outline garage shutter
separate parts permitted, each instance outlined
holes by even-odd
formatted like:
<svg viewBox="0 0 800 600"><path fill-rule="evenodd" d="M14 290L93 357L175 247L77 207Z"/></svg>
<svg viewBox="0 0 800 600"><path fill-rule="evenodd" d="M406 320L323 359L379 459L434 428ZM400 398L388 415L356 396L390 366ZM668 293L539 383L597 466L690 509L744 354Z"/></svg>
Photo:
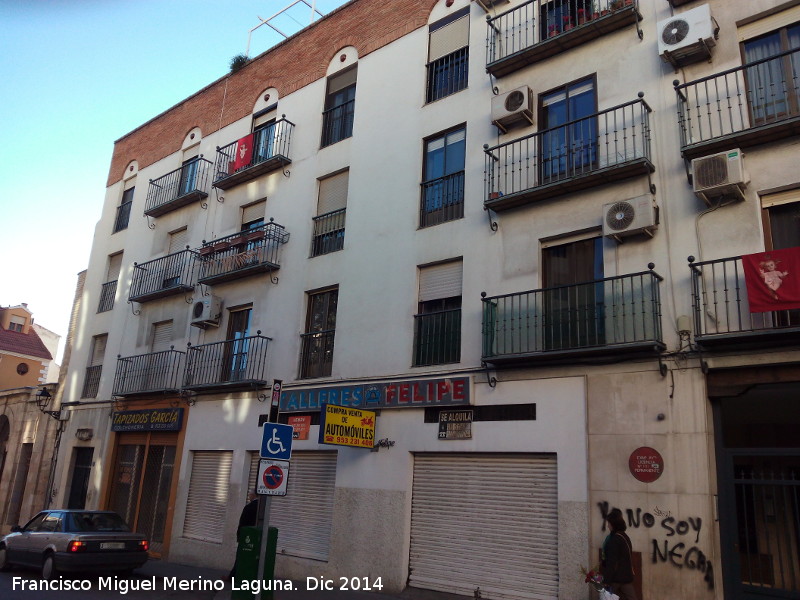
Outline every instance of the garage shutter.
<svg viewBox="0 0 800 600"><path fill-rule="evenodd" d="M274 496L271 502L269 524L279 529L277 551L280 554L327 561L330 548L330 539L335 487L337 456L336 452L293 452L290 464L286 496Z"/></svg>
<svg viewBox="0 0 800 600"><path fill-rule="evenodd" d="M229 451L192 451L192 460L191 477L187 502L183 536L214 543L222 543L228 505L228 495L233 453Z"/></svg>
<svg viewBox="0 0 800 600"><path fill-rule="evenodd" d="M483 599L502 600L552 599L558 597L558 550L557 469L555 455L448 454L416 454L415 460L412 505L409 586L472 596L479 586Z"/></svg>

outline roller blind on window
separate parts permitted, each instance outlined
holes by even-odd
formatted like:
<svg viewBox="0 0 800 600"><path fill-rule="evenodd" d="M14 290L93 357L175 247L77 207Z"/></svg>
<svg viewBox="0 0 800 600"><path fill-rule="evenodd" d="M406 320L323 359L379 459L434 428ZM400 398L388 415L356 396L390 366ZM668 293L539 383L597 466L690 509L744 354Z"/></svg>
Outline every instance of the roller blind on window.
<svg viewBox="0 0 800 600"><path fill-rule="evenodd" d="M266 201L261 201L242 208L242 223L248 223L265 217L265 211Z"/></svg>
<svg viewBox="0 0 800 600"><path fill-rule="evenodd" d="M761 196L761 204L762 208L767 208L796 202L800 202L800 188L787 191Z"/></svg>
<svg viewBox="0 0 800 600"><path fill-rule="evenodd" d="M320 180L318 208L318 215L326 214L341 209L346 208L347 202L349 179L349 170L336 175Z"/></svg>
<svg viewBox="0 0 800 600"><path fill-rule="evenodd" d="M753 22L738 27L737 32L739 42L752 39L777 30L800 21L800 4Z"/></svg>
<svg viewBox="0 0 800 600"><path fill-rule="evenodd" d="M420 302L458 296L462 295L462 281L463 263L459 260L420 268L419 297Z"/></svg>
<svg viewBox="0 0 800 600"><path fill-rule="evenodd" d="M155 323L153 326L152 352L159 352L169 350L172 343L173 321L170 320L159 323Z"/></svg>
<svg viewBox="0 0 800 600"><path fill-rule="evenodd" d="M123 254L122 253L119 253L109 256L107 273L106 282L117 281L120 273Z"/></svg>
<svg viewBox="0 0 800 600"><path fill-rule="evenodd" d="M184 228L170 233L168 254L170 254L184 250L187 246L189 237L187 228Z"/></svg>
<svg viewBox="0 0 800 600"><path fill-rule="evenodd" d="M356 83L357 77L357 67L355 68L351 68L331 76L328 79L328 95L339 91Z"/></svg>
<svg viewBox="0 0 800 600"><path fill-rule="evenodd" d="M93 344L90 363L90 366L98 366L102 365L107 343L107 334L93 337Z"/></svg>
<svg viewBox="0 0 800 600"><path fill-rule="evenodd" d="M228 495L233 453L229 451L193 451L190 483L185 515L183 536L217 544L222 544L229 500Z"/></svg>
<svg viewBox="0 0 800 600"><path fill-rule="evenodd" d="M429 35L429 62L431 62L456 51L468 45L469 41L469 17L466 15L458 19L439 28L432 28Z"/></svg>

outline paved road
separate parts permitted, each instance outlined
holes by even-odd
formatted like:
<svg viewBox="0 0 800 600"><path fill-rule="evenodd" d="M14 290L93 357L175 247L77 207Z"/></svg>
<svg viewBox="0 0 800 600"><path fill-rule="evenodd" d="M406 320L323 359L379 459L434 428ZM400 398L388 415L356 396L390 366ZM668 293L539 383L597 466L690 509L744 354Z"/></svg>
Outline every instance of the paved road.
<svg viewBox="0 0 800 600"><path fill-rule="evenodd" d="M227 572L155 560L151 560L128 580L115 577L111 574L79 577L63 577L60 590L42 589L43 582L34 571L16 570L0 574L0 597L4 600L167 600L175 599L196 600L230 600L231 594ZM345 591L337 589L326 591L307 591L304 582L293 582L293 591L275 591L272 600L468 600L462 596L417 590L410 588L397 595L368 592ZM194 589L178 589L182 581L184 586L194 585ZM333 584L338 588L338 581Z"/></svg>

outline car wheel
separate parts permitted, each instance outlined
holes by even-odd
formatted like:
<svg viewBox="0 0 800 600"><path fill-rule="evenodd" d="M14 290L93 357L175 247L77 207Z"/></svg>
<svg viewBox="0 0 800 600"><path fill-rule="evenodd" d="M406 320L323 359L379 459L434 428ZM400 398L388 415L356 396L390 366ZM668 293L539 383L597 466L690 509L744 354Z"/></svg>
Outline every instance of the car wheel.
<svg viewBox="0 0 800 600"><path fill-rule="evenodd" d="M0 571L4 572L11 570L11 565L7 559L7 551L5 546L0 547Z"/></svg>
<svg viewBox="0 0 800 600"><path fill-rule="evenodd" d="M58 575L58 571L56 567L54 557L52 554L47 554L44 559L41 570L41 575L42 579L46 580L50 580L55 579Z"/></svg>

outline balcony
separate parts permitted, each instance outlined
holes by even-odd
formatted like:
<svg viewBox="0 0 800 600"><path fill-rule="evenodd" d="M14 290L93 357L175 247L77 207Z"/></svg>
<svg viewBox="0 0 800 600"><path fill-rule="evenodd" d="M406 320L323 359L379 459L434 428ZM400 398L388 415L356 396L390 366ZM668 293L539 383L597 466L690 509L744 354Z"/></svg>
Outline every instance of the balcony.
<svg viewBox="0 0 800 600"><path fill-rule="evenodd" d="M98 304L97 313L106 312L112 310L114 305L117 287L117 280L107 282L102 285L101 290L100 299Z"/></svg>
<svg viewBox="0 0 800 600"><path fill-rule="evenodd" d="M271 338L261 336L260 330L256 336L243 337L231 340L188 347L183 389L194 391L208 391L218 389L241 389L262 387L266 385L267 348Z"/></svg>
<svg viewBox="0 0 800 600"><path fill-rule="evenodd" d="M150 179L144 214L153 217L157 217L207 197L209 179L212 163L201 156L187 162L181 167L155 180Z"/></svg>
<svg viewBox="0 0 800 600"><path fill-rule="evenodd" d="M289 235L282 226L271 221L267 224L205 243L198 251L198 282L205 285L213 285L262 273L275 271L280 268L278 255L280 246L288 241Z"/></svg>
<svg viewBox="0 0 800 600"><path fill-rule="evenodd" d="M694 263L694 257L689 257L692 280L692 301L694 313L694 335L696 343L704 349L747 349L796 344L800 333L800 310L790 310L750 313L741 257L733 257Z"/></svg>
<svg viewBox="0 0 800 600"><path fill-rule="evenodd" d="M313 232L310 256L317 256L341 250L343 248L345 233L345 228L346 208L342 208L313 218L314 229Z"/></svg>
<svg viewBox="0 0 800 600"><path fill-rule="evenodd" d="M655 170L651 158L651 148L649 116L651 110L640 94L638 99L565 124L491 147L485 146L485 208L499 211L539 201L611 182L649 174Z"/></svg>
<svg viewBox="0 0 800 600"><path fill-rule="evenodd" d="M301 350L299 379L323 377L331 376L334 345L335 329L323 331L301 334Z"/></svg>
<svg viewBox="0 0 800 600"><path fill-rule="evenodd" d="M413 366L425 366L459 362L460 358L461 338L461 308L457 309L450 309L415 315L414 354Z"/></svg>
<svg viewBox="0 0 800 600"><path fill-rule="evenodd" d="M800 49L796 49L681 85L675 80L675 88L678 98L678 121L680 132L682 157L689 159L733 148L744 148L800 134L800 80L795 66L800 62Z"/></svg>
<svg viewBox="0 0 800 600"><path fill-rule="evenodd" d="M251 154L249 158L237 159L236 155L240 140L231 143L226 146L217 148L217 157L215 167L214 187L225 190L237 185L254 179L260 176L282 168L286 165L291 163L290 154L290 143L294 124L284 118L279 120L253 133Z"/></svg>
<svg viewBox="0 0 800 600"><path fill-rule="evenodd" d="M354 110L355 100L353 99L328 109L323 112L323 124L321 146L326 147L344 139L351 137L353 128L354 118Z"/></svg>
<svg viewBox="0 0 800 600"><path fill-rule="evenodd" d="M112 234L127 229L129 222L130 213L131 211L132 201L127 201L120 204L117 208Z"/></svg>
<svg viewBox="0 0 800 600"><path fill-rule="evenodd" d="M171 349L166 351L155 352L129 357L118 357L112 392L113 396L123 397L159 393L176 393L180 390L181 378L183 374L185 353Z"/></svg>
<svg viewBox="0 0 800 600"><path fill-rule="evenodd" d="M465 171L459 171L448 175L421 183L422 202L420 209L420 227L423 228L462 218L464 214Z"/></svg>
<svg viewBox="0 0 800 600"><path fill-rule="evenodd" d="M95 398L99 390L100 381L102 373L102 365L94 365L86 368L83 388L81 394L81 399L88 398Z"/></svg>
<svg viewBox="0 0 800 600"><path fill-rule="evenodd" d="M632 24L638 24L642 17L638 10L638 0L531 0L493 17L487 14L486 71L496 77L502 77L527 66Z"/></svg>
<svg viewBox="0 0 800 600"><path fill-rule="evenodd" d="M132 302L146 302L160 298L192 291L194 287L193 275L194 259L194 253L187 249L154 260L139 264L135 262L132 282L128 300Z"/></svg>
<svg viewBox="0 0 800 600"><path fill-rule="evenodd" d="M483 298L483 338L482 361L499 366L531 365L586 360L656 355L665 349L661 332L660 276L651 270L638 273L583 283Z"/></svg>

